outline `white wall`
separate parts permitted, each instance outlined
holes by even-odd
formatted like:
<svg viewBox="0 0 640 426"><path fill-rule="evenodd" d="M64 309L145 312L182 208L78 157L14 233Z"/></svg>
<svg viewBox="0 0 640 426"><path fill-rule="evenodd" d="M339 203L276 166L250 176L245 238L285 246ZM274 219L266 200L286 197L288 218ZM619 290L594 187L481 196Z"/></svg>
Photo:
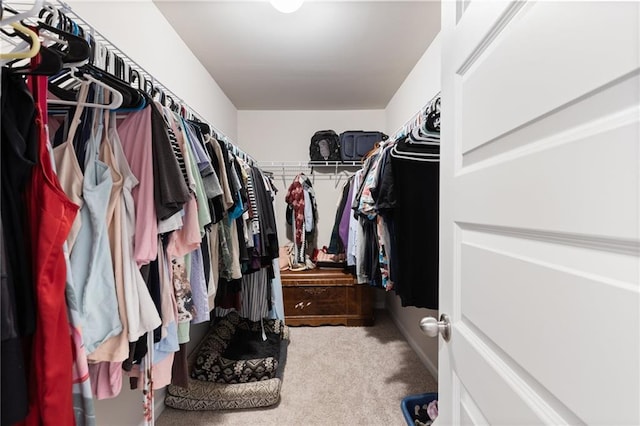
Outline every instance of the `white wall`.
<svg viewBox="0 0 640 426"><path fill-rule="evenodd" d="M441 48L440 34L434 40L388 104L385 111L387 128L387 133L391 136L410 119L435 95L440 91L441 81ZM419 320L425 316L433 316L438 317L437 311L401 306L400 300L394 292L387 293L386 305L399 328L413 348L437 380L438 339L425 337L418 327Z"/></svg>
<svg viewBox="0 0 640 426"><path fill-rule="evenodd" d="M114 1L69 0L68 3L76 13L90 24L113 44L137 63L162 84L182 99L206 120L233 140L237 140L237 110L203 66L188 48L154 4L150 0ZM141 391L130 391L126 377L122 392L116 399L96 402L97 425L101 426L108 425L135 425L143 423ZM207 324L201 324L192 328L190 349L200 341L206 330ZM164 408L164 389L156 392L156 418Z"/></svg>
<svg viewBox="0 0 640 426"><path fill-rule="evenodd" d="M154 77L158 81L185 101L189 106L232 140L237 140L237 110L215 81L180 37L155 5L150 0L120 1L71 0L67 2L75 12Z"/></svg>
<svg viewBox="0 0 640 426"><path fill-rule="evenodd" d="M241 110L238 114L238 144L259 162L279 162L286 161L307 163L309 159L309 146L312 135L319 130L333 129L338 133L347 130L374 130L385 131L385 114L383 110L305 111L269 111ZM319 220L318 221L318 247L328 246L334 221L342 184L346 178L347 171L341 172L342 180L336 180L333 170L318 173L313 184L317 199ZM276 201L276 214L279 242L281 246L287 243L285 213L286 207L285 198L286 192L297 172L301 170L309 175L309 169L287 170L284 177L281 170L275 170L274 177L279 190Z"/></svg>

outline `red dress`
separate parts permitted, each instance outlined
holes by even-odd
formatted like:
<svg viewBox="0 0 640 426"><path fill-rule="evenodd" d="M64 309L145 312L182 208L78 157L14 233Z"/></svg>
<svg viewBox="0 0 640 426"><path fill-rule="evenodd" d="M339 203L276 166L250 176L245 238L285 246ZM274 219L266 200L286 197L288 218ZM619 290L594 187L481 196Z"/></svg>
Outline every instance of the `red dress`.
<svg viewBox="0 0 640 426"><path fill-rule="evenodd" d="M39 133L39 164L34 168L31 182L26 191L26 199L33 258L37 313L37 323L33 341L30 377L30 408L26 425L75 425L72 396L72 345L65 297L66 271L63 247L79 207L71 202L62 189L52 166L48 145L47 133L43 119L46 115L46 77L34 77L29 82L36 101L36 126Z"/></svg>

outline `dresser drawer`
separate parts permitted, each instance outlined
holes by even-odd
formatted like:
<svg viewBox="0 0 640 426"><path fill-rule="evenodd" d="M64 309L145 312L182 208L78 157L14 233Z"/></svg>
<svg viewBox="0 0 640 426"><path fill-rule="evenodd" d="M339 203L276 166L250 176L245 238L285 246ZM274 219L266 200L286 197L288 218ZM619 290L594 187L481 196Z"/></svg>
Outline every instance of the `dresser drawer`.
<svg viewBox="0 0 640 426"><path fill-rule="evenodd" d="M373 324L373 303L374 289L366 285L357 285L354 277L339 270L317 270L298 272L285 271L281 274L285 316L285 323L292 326L305 325L309 326L334 325L361 326Z"/></svg>
<svg viewBox="0 0 640 426"><path fill-rule="evenodd" d="M311 286L303 287L287 287L283 288L286 316L315 315L342 315L347 314L347 287L331 287Z"/></svg>

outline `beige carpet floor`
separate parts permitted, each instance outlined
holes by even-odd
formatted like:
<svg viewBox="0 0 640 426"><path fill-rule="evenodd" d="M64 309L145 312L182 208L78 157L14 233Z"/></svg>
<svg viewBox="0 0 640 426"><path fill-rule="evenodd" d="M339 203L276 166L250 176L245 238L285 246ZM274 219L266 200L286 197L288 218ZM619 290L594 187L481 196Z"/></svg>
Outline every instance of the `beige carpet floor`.
<svg viewBox="0 0 640 426"><path fill-rule="evenodd" d="M242 425L277 425L281 426L306 425L405 425L400 404L401 400L407 395L437 391L437 384L399 331L386 311L377 311L376 324L371 327L347 327L337 326L315 327L291 327L287 361L285 367L280 402L272 407L256 409L193 412L172 409L167 407L155 424L163 426Z"/></svg>

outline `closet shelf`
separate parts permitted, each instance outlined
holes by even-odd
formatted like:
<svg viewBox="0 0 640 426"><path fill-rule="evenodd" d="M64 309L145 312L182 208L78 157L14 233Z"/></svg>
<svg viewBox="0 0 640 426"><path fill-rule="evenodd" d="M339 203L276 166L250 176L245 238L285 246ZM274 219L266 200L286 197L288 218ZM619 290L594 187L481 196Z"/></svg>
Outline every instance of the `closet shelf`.
<svg viewBox="0 0 640 426"><path fill-rule="evenodd" d="M279 168L300 168L323 167L361 167L362 163L359 161L348 161L344 162L340 161L260 161L259 163L260 167Z"/></svg>
<svg viewBox="0 0 640 426"><path fill-rule="evenodd" d="M362 163L358 161L343 162L339 161L260 161L257 165L262 171L272 176L281 178L285 187L290 183L289 181L294 178L300 173L304 173L310 175L314 184L317 179L335 181L336 189L342 181L349 178L352 174L362 167Z"/></svg>

